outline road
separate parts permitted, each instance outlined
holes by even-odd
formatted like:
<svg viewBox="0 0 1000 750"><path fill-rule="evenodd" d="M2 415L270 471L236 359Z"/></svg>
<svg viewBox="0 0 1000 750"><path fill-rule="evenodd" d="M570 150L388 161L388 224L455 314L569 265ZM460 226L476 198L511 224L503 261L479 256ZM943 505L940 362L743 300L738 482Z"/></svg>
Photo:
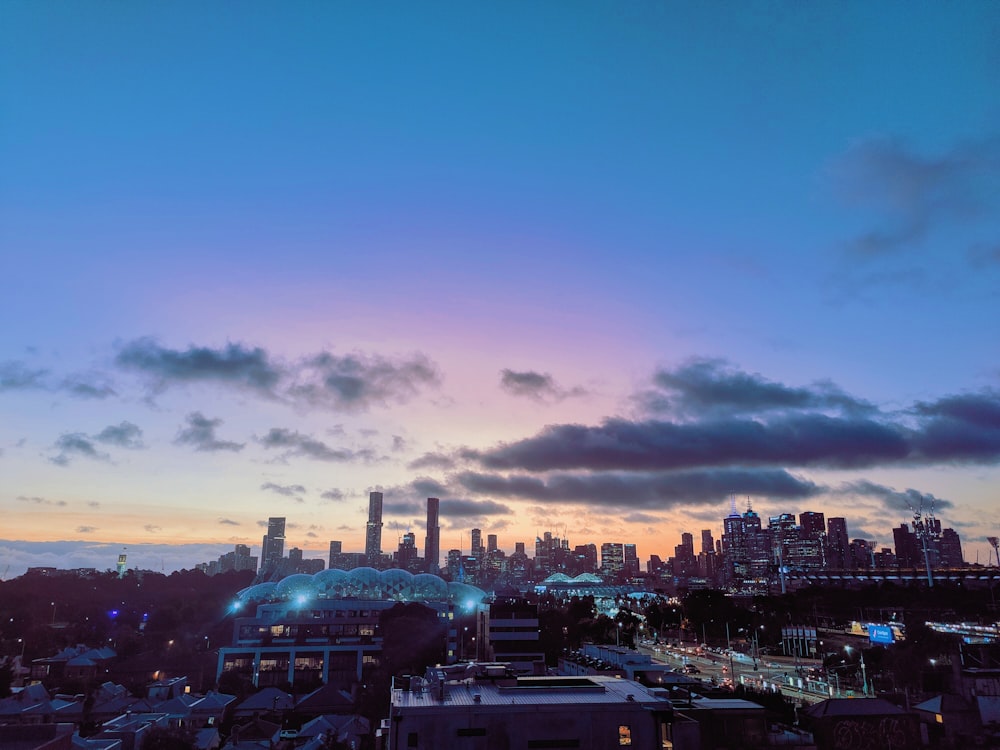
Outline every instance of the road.
<svg viewBox="0 0 1000 750"><path fill-rule="evenodd" d="M811 704L830 698L832 692L826 683L800 678L796 672L796 666L803 666L803 662L783 657L766 656L764 660L756 661L741 653L696 655L694 648L686 649L641 643L638 650L650 654L656 662L668 665L680 670L686 665L692 665L700 672L689 675L702 681L728 685L730 680L759 689L780 690L785 695L801 702ZM805 666L812 666L814 662L808 662Z"/></svg>

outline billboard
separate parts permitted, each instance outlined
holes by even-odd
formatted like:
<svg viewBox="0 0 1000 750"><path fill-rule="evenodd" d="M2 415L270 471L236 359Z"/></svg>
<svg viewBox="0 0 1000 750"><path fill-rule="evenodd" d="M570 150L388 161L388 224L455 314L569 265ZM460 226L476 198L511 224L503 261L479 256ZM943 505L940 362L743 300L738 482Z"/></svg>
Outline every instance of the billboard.
<svg viewBox="0 0 1000 750"><path fill-rule="evenodd" d="M894 642L895 638L893 630L889 625L881 625L869 624L868 629L869 639L872 644L890 644Z"/></svg>

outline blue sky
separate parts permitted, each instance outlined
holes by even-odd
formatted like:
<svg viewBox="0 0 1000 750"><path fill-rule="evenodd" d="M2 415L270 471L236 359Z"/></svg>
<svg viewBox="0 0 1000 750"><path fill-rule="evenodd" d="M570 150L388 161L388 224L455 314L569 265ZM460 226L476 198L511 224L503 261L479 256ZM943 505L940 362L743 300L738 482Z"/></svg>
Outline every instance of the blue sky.
<svg viewBox="0 0 1000 750"><path fill-rule="evenodd" d="M936 499L939 516L960 530L972 558L996 528L1000 222L1000 13L995 4L581 3L194 4L8 3L0 11L0 482L12 570L33 559L18 542L155 545L258 543L267 515L286 515L299 529L292 542L320 556L331 538L360 549L367 491L380 486L397 505L386 547L407 527L420 531L422 497L435 493L454 501L442 544L457 547L471 526L498 533L507 549L550 527L576 543L634 537L642 554L669 555L681 532L719 526L731 493L751 496L762 513L811 510L848 514L850 534L884 540L907 515L903 493ZM624 423L652 453L642 470L603 457L565 469L527 461L490 468L509 445L534 453L579 426L587 440L607 440ZM682 446L645 440L679 428L688 439L729 439L752 423L777 445L794 425L796 444L765 459L722 443L678 466ZM898 455L868 440L864 427L897 441Z"/></svg>

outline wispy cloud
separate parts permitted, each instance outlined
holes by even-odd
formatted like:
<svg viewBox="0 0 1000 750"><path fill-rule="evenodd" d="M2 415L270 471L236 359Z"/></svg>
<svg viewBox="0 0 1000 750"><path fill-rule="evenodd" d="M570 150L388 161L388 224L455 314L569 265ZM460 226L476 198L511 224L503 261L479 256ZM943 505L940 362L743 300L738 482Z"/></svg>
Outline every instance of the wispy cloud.
<svg viewBox="0 0 1000 750"><path fill-rule="evenodd" d="M299 502L304 502L303 496L307 491L303 485L298 484L282 485L271 482L265 482L260 487L261 490L272 492L283 496L292 498Z"/></svg>
<svg viewBox="0 0 1000 750"><path fill-rule="evenodd" d="M345 448L333 448L324 442L313 437L293 430L281 428L272 428L262 437L258 438L258 442L265 448L282 450L282 457L299 456L321 461L332 462L371 461L376 460L376 454L370 449L353 450Z"/></svg>
<svg viewBox="0 0 1000 750"><path fill-rule="evenodd" d="M190 345L187 349L172 349L147 336L121 345L115 360L118 368L136 373L145 378L154 396L174 386L203 383L232 388L271 400L280 400L296 406L355 412L389 404L406 402L422 391L440 385L441 377L435 364L420 353L396 358L375 354L356 353L343 355L322 351L290 362L278 359L262 348L232 342L220 347Z"/></svg>
<svg viewBox="0 0 1000 750"><path fill-rule="evenodd" d="M223 424L223 420L218 418L213 419L205 417L199 410L186 415L186 426L179 430L174 440L174 444L192 446L196 451L209 452L225 451L230 452L238 452L244 448L245 444L231 441L221 440L217 437L216 430Z"/></svg>
<svg viewBox="0 0 1000 750"><path fill-rule="evenodd" d="M98 461L111 462L109 453L98 450L93 440L82 433L65 433L58 438L52 448L57 451L56 455L49 458L50 463L60 466L68 466L74 458L80 457Z"/></svg>
<svg viewBox="0 0 1000 750"><path fill-rule="evenodd" d="M501 372L500 384L502 389L509 394L514 396L528 398L538 402L554 402L561 401L567 398L586 395L584 388L576 387L567 389L558 385L551 374L532 371L516 371L504 368Z"/></svg>
<svg viewBox="0 0 1000 750"><path fill-rule="evenodd" d="M140 449L145 447L142 441L143 431L136 425L127 421L123 421L117 425L110 425L93 437L97 442L129 449Z"/></svg>
<svg viewBox="0 0 1000 750"><path fill-rule="evenodd" d="M834 164L830 173L836 187L847 201L876 212L879 216L878 225L849 242L848 249L857 257L872 257L914 246L935 230L958 223L971 224L995 216L1000 207L1000 138L961 143L938 155L920 154L899 139L877 138L857 143Z"/></svg>
<svg viewBox="0 0 1000 750"><path fill-rule="evenodd" d="M40 505L45 505L61 507L64 507L68 504L62 500L53 501L39 496L17 496L16 501Z"/></svg>
<svg viewBox="0 0 1000 750"><path fill-rule="evenodd" d="M270 397L282 376L282 369L272 361L264 349L231 342L220 348L190 346L184 350L168 349L151 338L140 338L124 344L120 349L115 360L119 367L148 376L155 391L160 392L173 385L203 382L215 382L239 387Z"/></svg>
<svg viewBox="0 0 1000 750"><path fill-rule="evenodd" d="M25 363L18 361L0 362L0 392L35 389L44 389L44 379L48 370L29 368Z"/></svg>

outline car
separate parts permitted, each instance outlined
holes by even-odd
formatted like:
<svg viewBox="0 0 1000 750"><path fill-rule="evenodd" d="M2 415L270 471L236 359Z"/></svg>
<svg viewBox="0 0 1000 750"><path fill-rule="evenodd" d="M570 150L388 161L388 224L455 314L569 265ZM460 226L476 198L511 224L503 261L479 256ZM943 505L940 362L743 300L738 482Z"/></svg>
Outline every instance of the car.
<svg viewBox="0 0 1000 750"><path fill-rule="evenodd" d="M683 672L687 674L700 674L701 670L696 666L692 664L688 664L683 667Z"/></svg>

